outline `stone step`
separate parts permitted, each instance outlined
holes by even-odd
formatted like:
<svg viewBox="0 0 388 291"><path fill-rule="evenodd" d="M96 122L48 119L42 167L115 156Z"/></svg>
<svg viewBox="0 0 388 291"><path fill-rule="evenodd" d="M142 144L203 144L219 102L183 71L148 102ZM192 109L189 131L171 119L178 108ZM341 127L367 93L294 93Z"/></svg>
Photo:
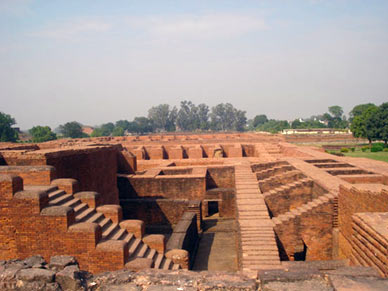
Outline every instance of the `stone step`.
<svg viewBox="0 0 388 291"><path fill-rule="evenodd" d="M148 250L146 254L145 253L145 257L153 260L154 262L156 255L157 257L157 253L155 249L148 248Z"/></svg>
<svg viewBox="0 0 388 291"><path fill-rule="evenodd" d="M106 229L107 226L111 223L112 223L111 219L107 218L106 219L104 215L103 217L104 218L97 223L100 225L101 229Z"/></svg>
<svg viewBox="0 0 388 291"><path fill-rule="evenodd" d="M114 233L115 233L119 230L121 229L119 228L118 224L114 224L113 222L110 226L105 229L102 233L102 237L105 239L109 239L110 236L114 235Z"/></svg>
<svg viewBox="0 0 388 291"><path fill-rule="evenodd" d="M63 194L56 197L57 198L51 199L49 201L49 205L59 205L63 204L68 201L73 199L74 198L73 195L65 194Z"/></svg>
<svg viewBox="0 0 388 291"><path fill-rule="evenodd" d="M86 203L82 203L78 205L73 208L74 214L76 216L83 211L88 208L88 205Z"/></svg>
<svg viewBox="0 0 388 291"><path fill-rule="evenodd" d="M167 258L164 258L163 262L162 263L161 269L166 270L167 270L171 269L173 264L171 260Z"/></svg>
<svg viewBox="0 0 388 291"><path fill-rule="evenodd" d="M48 194L49 198L49 200L53 200L65 194L66 194L66 192L62 190L56 190L52 191Z"/></svg>
<svg viewBox="0 0 388 291"><path fill-rule="evenodd" d="M142 258L146 256L145 255L149 248L147 244L141 243L141 244L132 255L132 257L138 257Z"/></svg>
<svg viewBox="0 0 388 291"><path fill-rule="evenodd" d="M81 200L79 199L74 198L70 200L63 204L61 205L64 206L65 206L73 208L80 204L81 204Z"/></svg>
<svg viewBox="0 0 388 291"><path fill-rule="evenodd" d="M134 238L136 239L131 240L129 247L129 254L130 256L136 252L139 247L142 247L140 246L144 244L143 243L140 239Z"/></svg>
<svg viewBox="0 0 388 291"><path fill-rule="evenodd" d="M164 256L161 254L157 254L156 258L154 262L154 268L156 269L160 269L162 261L163 261Z"/></svg>
<svg viewBox="0 0 388 291"><path fill-rule="evenodd" d="M87 208L81 212L77 215L75 216L76 222L83 222L85 221L96 212L94 209L90 208Z"/></svg>
<svg viewBox="0 0 388 291"><path fill-rule="evenodd" d="M114 233L110 235L108 239L115 240L123 240L125 237L127 233L127 231L125 229L119 228L119 230Z"/></svg>
<svg viewBox="0 0 388 291"><path fill-rule="evenodd" d="M98 223L100 221L104 218L105 218L103 214L101 213L97 213L96 211L96 213L89 217L85 222L96 223Z"/></svg>

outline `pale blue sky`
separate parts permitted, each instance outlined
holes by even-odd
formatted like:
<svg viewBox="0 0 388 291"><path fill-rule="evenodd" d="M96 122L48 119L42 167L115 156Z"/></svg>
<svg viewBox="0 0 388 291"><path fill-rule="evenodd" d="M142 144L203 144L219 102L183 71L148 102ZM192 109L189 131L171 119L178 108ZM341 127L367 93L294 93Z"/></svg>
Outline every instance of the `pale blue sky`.
<svg viewBox="0 0 388 291"><path fill-rule="evenodd" d="M0 0L0 110L12 115L23 130L39 124L54 127L72 120L91 125L122 119L132 120L136 116L146 115L151 106L163 103L178 105L180 101L187 100L212 106L222 102L229 102L239 109L246 110L248 117L263 113L272 118L292 119L322 113L331 105L341 105L347 113L355 104L371 102L379 104L388 100L388 0L302 0L298 1L254 0L141 1L63 0Z"/></svg>

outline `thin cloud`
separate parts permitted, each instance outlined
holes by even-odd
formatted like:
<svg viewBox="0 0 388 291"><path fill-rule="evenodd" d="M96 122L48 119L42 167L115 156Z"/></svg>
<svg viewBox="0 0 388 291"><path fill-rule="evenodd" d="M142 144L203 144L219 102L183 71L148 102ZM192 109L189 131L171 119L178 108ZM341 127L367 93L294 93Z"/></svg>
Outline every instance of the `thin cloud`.
<svg viewBox="0 0 388 291"><path fill-rule="evenodd" d="M130 19L127 21L129 25L135 28L143 30L156 37L175 38L225 38L236 37L256 31L266 30L268 27L264 20L264 19L247 15L225 14L207 14L205 15L187 15L171 17L157 17L135 18Z"/></svg>
<svg viewBox="0 0 388 291"><path fill-rule="evenodd" d="M72 39L89 34L106 32L110 30L112 26L112 24L99 20L74 20L76 21L71 21L54 25L51 27L43 28L42 30L36 31L31 33L32 36L45 38L58 39Z"/></svg>
<svg viewBox="0 0 388 291"><path fill-rule="evenodd" d="M8 14L14 16L23 16L31 12L29 6L31 4L32 0L0 0L0 14L5 13L3 14Z"/></svg>

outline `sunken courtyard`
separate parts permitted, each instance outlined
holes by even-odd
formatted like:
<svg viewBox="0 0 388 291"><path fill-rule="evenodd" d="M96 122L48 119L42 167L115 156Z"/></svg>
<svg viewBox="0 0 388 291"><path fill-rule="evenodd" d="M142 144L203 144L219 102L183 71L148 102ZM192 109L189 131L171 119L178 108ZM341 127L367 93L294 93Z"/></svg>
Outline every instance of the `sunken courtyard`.
<svg viewBox="0 0 388 291"><path fill-rule="evenodd" d="M0 144L0 261L0 275L16 258L21 262L38 254L48 263L53 256L73 256L81 269L93 275L127 271L133 274L153 274L148 276L187 276L236 276L244 282L230 280L229 285L200 287L187 285L194 290L277 290L274 286L284 281L297 282L306 279L305 284L323 284L319 290L345 290L338 287L345 282L350 286L364 286L366 280L376 288L361 290L385 290L388 286L384 278L388 277L388 163L360 158L341 157L328 154L318 148L307 146L297 146L282 136L259 133L220 133L216 134L159 134L143 136L112 137L59 140L36 144ZM0 288L17 287L20 270L6 280L0 276ZM292 290L315 290L296 283L301 288Z"/></svg>

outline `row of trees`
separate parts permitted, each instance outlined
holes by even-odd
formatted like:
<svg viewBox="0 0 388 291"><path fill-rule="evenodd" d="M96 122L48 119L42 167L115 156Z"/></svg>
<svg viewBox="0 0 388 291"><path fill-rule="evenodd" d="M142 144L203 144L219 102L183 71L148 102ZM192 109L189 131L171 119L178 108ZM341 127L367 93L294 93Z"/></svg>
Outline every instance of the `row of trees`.
<svg viewBox="0 0 388 291"><path fill-rule="evenodd" d="M108 135L119 136L124 135L125 132L136 133L164 132L183 131L192 131L205 130L224 131L228 130L235 131L245 131L247 119L244 111L239 110L229 103L222 103L210 108L205 104L194 105L191 101L181 101L179 111L177 107L171 107L167 104L162 104L150 108L147 117L135 117L132 121L124 120L120 120L115 123L110 122L95 128L91 136L95 137L100 136L110 136Z"/></svg>
<svg viewBox="0 0 388 291"><path fill-rule="evenodd" d="M347 121L346 117L343 113L342 107L336 105L328 108L328 112L320 115L316 115L306 119L296 119L290 123L286 120L282 120L268 119L266 115L256 115L252 121L250 121L248 128L251 130L266 131L274 133L278 132L284 129L289 129L322 128L346 128L349 126L349 122Z"/></svg>
<svg viewBox="0 0 388 291"><path fill-rule="evenodd" d="M222 103L210 108L205 104L196 105L189 101L182 101L179 108L171 107L167 104L162 104L150 108L147 117L135 117L132 121L120 120L114 123L110 122L95 128L91 135L92 137L105 136L122 136L128 133L141 134L155 132L188 131L204 131L208 130L219 131L242 131L247 130L266 131L275 133L287 128L346 128L350 127L355 137L367 138L370 142L378 139L387 142L388 130L388 102L378 106L372 103L356 105L349 114L349 119L347 120L340 106L332 106L328 108L328 112L305 119L296 119L292 121L269 119L263 114L257 115L247 123L246 112L236 109L231 103ZM18 133L13 127L16 122L11 116L0 112L0 141L17 141ZM61 136L73 138L80 138L89 136L82 131L82 125L74 121L59 126L56 131ZM56 139L57 135L47 126L36 126L29 130L33 142L41 142Z"/></svg>

